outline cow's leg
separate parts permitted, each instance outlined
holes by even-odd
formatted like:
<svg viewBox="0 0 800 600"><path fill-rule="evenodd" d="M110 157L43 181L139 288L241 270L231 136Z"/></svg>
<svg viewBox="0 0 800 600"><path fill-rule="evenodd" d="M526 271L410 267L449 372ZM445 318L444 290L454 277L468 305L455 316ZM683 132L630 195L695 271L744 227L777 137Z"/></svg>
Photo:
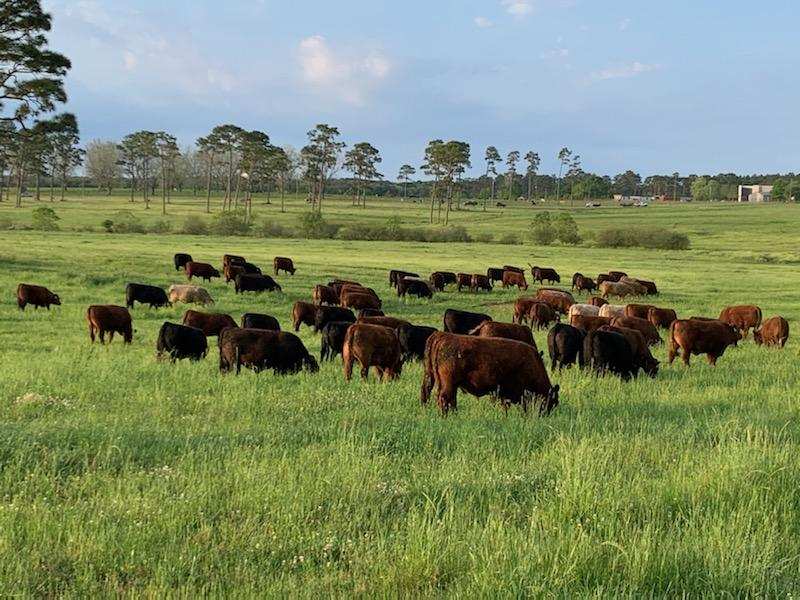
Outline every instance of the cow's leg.
<svg viewBox="0 0 800 600"><path fill-rule="evenodd" d="M420 401L423 406L429 402L431 393L434 385L433 376L426 370L423 377L420 394Z"/></svg>
<svg viewBox="0 0 800 600"><path fill-rule="evenodd" d="M362 364L361 371L361 378L364 382L368 380L369 367L369 363L364 363L366 364Z"/></svg>
<svg viewBox="0 0 800 600"><path fill-rule="evenodd" d="M687 348L683 348L683 354L682 359L684 363L687 367L690 366L691 347L685 347Z"/></svg>
<svg viewBox="0 0 800 600"><path fill-rule="evenodd" d="M89 325L89 332L91 343L95 343L95 330L92 324L90 322Z"/></svg>
<svg viewBox="0 0 800 600"><path fill-rule="evenodd" d="M99 336L99 340L101 344L105 344L105 340L104 335L105 337L105 331L101 328L99 329L98 330Z"/></svg>
<svg viewBox="0 0 800 600"><path fill-rule="evenodd" d="M680 348L674 342L669 344L668 349L668 363L671 365L676 357Z"/></svg>
<svg viewBox="0 0 800 600"><path fill-rule="evenodd" d="M112 330L109 333L109 343L113 342L113 340L115 332L116 331Z"/></svg>
<svg viewBox="0 0 800 600"><path fill-rule="evenodd" d="M718 356L714 354L708 353L707 356L708 363L712 366L716 366L716 362L718 358Z"/></svg>
<svg viewBox="0 0 800 600"><path fill-rule="evenodd" d="M349 353L345 352L344 354L343 352L344 373L346 381L350 381L352 377L353 364L353 360Z"/></svg>
<svg viewBox="0 0 800 600"><path fill-rule="evenodd" d="M437 402L442 416L447 416L450 409L456 409L456 401L455 390L448 382L440 382L439 391L437 397Z"/></svg>

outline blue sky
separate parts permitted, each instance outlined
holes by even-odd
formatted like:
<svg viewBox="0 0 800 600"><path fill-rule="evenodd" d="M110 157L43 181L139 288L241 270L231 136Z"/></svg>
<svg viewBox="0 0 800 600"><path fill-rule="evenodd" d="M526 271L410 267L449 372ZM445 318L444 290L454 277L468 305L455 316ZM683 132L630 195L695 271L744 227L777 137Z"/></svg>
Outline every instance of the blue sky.
<svg viewBox="0 0 800 600"><path fill-rule="evenodd" d="M384 154L383 172L392 179L404 161L418 167L426 142L435 138L466 140L472 145L473 173L483 170L483 150L491 143L505 152L535 150L542 156L542 173L555 172L557 150L566 145L582 156L584 169L611 175L631 167L643 174L800 171L800 120L797 109L800 63L797 25L800 8L796 1L682 0L659 2L624 0L324 0L137 0L43 0L55 19L50 43L73 59L73 69L68 78L69 108L78 115L84 139L118 139L134 129L168 130L188 144L218 123L230 122L268 132L274 144L303 146L306 131L321 121L339 126L345 142L371 141Z"/></svg>

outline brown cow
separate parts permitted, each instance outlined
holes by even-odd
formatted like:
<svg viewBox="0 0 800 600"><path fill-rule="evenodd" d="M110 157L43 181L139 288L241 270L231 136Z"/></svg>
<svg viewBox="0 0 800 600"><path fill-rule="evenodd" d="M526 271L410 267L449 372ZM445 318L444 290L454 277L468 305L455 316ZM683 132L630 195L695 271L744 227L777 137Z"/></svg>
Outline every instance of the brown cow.
<svg viewBox="0 0 800 600"><path fill-rule="evenodd" d="M207 263L204 263L191 261L185 264L185 270L187 277L190 281L194 276L199 277L204 280L209 281L215 277L220 277L219 271L211 265Z"/></svg>
<svg viewBox="0 0 800 600"><path fill-rule="evenodd" d="M362 286L361 284L355 284L345 283L339 287L339 295L340 301L343 294L350 292L368 294L373 296L376 300L380 300L378 295L374 289Z"/></svg>
<svg viewBox="0 0 800 600"><path fill-rule="evenodd" d="M346 308L363 309L365 308L380 309L382 305L381 301L374 296L376 295L365 292L348 290L343 290L341 297L341 306Z"/></svg>
<svg viewBox="0 0 800 600"><path fill-rule="evenodd" d="M674 321L670 327L668 345L668 360L671 365L681 348L683 352L682 359L686 366L690 366L690 355L706 354L710 365L714 366L718 358L722 356L726 348L731 345L736 345L741 338L741 334L733 327L723 322L712 320L679 320Z"/></svg>
<svg viewBox="0 0 800 600"><path fill-rule="evenodd" d="M529 345L536 349L536 344L530 329L522 325L490 321L485 321L470 331L469 335L480 337L494 337L515 340Z"/></svg>
<svg viewBox="0 0 800 600"><path fill-rule="evenodd" d="M440 272L435 272L430 275L429 282L434 291L443 291L445 287L445 280L444 275Z"/></svg>
<svg viewBox="0 0 800 600"><path fill-rule="evenodd" d="M569 292L543 288L537 291L536 298L547 304L552 308L565 315L569 313L569 309L575 302L574 297Z"/></svg>
<svg viewBox="0 0 800 600"><path fill-rule="evenodd" d="M761 325L762 317L762 311L757 305L741 305L737 306L730 306L723 309L718 319L729 324L742 333L744 339L746 339L751 328L756 329Z"/></svg>
<svg viewBox="0 0 800 600"><path fill-rule="evenodd" d="M627 277L627 273L620 271L610 271L609 270L608 275L610 281L616 282L620 281L623 277Z"/></svg>
<svg viewBox="0 0 800 600"><path fill-rule="evenodd" d="M528 318L531 307L536 303L541 303L542 301L534 297L528 296L517 298L514 304L512 322L520 324L526 323Z"/></svg>
<svg viewBox="0 0 800 600"><path fill-rule="evenodd" d="M668 329L673 321L677 319L676 310L656 307L651 307L647 315L648 321L658 328Z"/></svg>
<svg viewBox="0 0 800 600"><path fill-rule="evenodd" d="M237 265L242 265L247 261L243 256L228 254L224 254L222 260L223 268L228 265L239 264Z"/></svg>
<svg viewBox="0 0 800 600"><path fill-rule="evenodd" d="M577 315L573 315L570 319L570 324L574 327L582 330L588 333L598 329L603 326L611 324L611 319L607 317L603 317L597 316L597 317Z"/></svg>
<svg viewBox="0 0 800 600"><path fill-rule="evenodd" d="M457 289L460 293L463 287L470 289L471 287L472 277L470 274L462 273L457 273Z"/></svg>
<svg viewBox="0 0 800 600"><path fill-rule="evenodd" d="M648 288L637 280L636 278L626 277L621 278L619 283L624 283L630 286L635 290L637 295L642 296L649 295Z"/></svg>
<svg viewBox="0 0 800 600"><path fill-rule="evenodd" d="M662 342L662 341L655 326L645 319L634 317L629 317L617 317L612 320L611 325L617 327L624 327L636 330L642 334L649 345L656 345Z"/></svg>
<svg viewBox="0 0 800 600"><path fill-rule="evenodd" d="M624 309L624 315L628 317L635 317L643 319L647 319L648 312L651 308L655 308L654 306L645 304L627 304Z"/></svg>
<svg viewBox="0 0 800 600"><path fill-rule="evenodd" d="M597 285L594 280L590 278L579 273L576 273L573 277L573 286L578 292L585 291L590 293L597 289Z"/></svg>
<svg viewBox="0 0 800 600"><path fill-rule="evenodd" d="M127 308L113 305L90 305L86 313L89 329L89 333L92 344L94 342L96 333L99 333L100 343L105 343L105 333L110 333L109 342L113 341L113 337L115 333L120 333L123 337L125 343L131 343L133 334L131 315Z"/></svg>
<svg viewBox="0 0 800 600"><path fill-rule="evenodd" d="M763 321L761 328L753 331L754 339L757 345L777 346L784 347L789 337L789 325L787 320L780 316L774 316Z"/></svg>
<svg viewBox="0 0 800 600"><path fill-rule="evenodd" d="M494 393L499 397L505 411L510 404L521 404L525 412L531 399L539 399L539 415L548 415L558 404L559 386L552 386L540 354L532 346L513 340L491 337L476 337L437 332L428 337L424 358L424 373L421 391L421 403L426 405L434 387L438 387L437 404L443 416L457 408L457 393L459 389L478 397Z"/></svg>
<svg viewBox="0 0 800 600"><path fill-rule="evenodd" d="M616 296L620 298L624 298L628 296L639 295L637 288L630 284L621 282L617 282L605 281L598 286L602 297L606 299L610 296Z"/></svg>
<svg viewBox="0 0 800 600"><path fill-rule="evenodd" d="M292 312L293 326L295 332L299 331L301 323L313 327L315 323L317 308L314 304L301 301L296 301L293 306Z"/></svg>
<svg viewBox="0 0 800 600"><path fill-rule="evenodd" d="M245 268L240 264L232 264L231 263L223 265L223 274L225 282L228 283L235 280L236 276L246 274Z"/></svg>
<svg viewBox="0 0 800 600"><path fill-rule="evenodd" d="M356 323L348 328L344 341L342 352L345 379L350 382L352 375L353 364L356 360L361 366L361 376L363 380L367 380L369 368L375 366L379 379L389 380L398 378L402 370L402 352L396 331L388 327L364 323Z"/></svg>
<svg viewBox="0 0 800 600"><path fill-rule="evenodd" d="M530 321L531 328L536 328L537 330L546 329L551 323L560 322L560 314L549 305L541 302L537 302L531 306L528 317Z"/></svg>
<svg viewBox="0 0 800 600"><path fill-rule="evenodd" d="M294 275L296 270L294 266L291 258L285 257L275 257L273 263L274 271L274 275L277 276L280 270Z"/></svg>
<svg viewBox="0 0 800 600"><path fill-rule="evenodd" d="M506 288L510 286L516 286L520 289L528 290L528 285L524 273L520 273L515 271L505 270L502 277L502 287Z"/></svg>
<svg viewBox="0 0 800 600"><path fill-rule="evenodd" d="M312 300L314 304L319 305L325 304L332 305L340 305L340 299L334 287L332 287L319 284L314 286L312 293Z"/></svg>
<svg viewBox="0 0 800 600"><path fill-rule="evenodd" d="M597 296L593 296L586 302L589 304L594 306L601 307L606 304L608 304L607 300Z"/></svg>
<svg viewBox="0 0 800 600"><path fill-rule="evenodd" d="M629 344L636 361L639 367L652 377L657 376L659 361L655 359L650 351L645 338L640 331L625 327L607 325L600 328L600 331L610 331L619 333L625 337Z"/></svg>
<svg viewBox="0 0 800 600"><path fill-rule="evenodd" d="M20 283L17 288L17 298L18 308L23 311L28 304L38 309L38 307L46 307L49 311L50 305L61 305L60 297L52 292L44 286Z"/></svg>
<svg viewBox="0 0 800 600"><path fill-rule="evenodd" d="M471 291L477 291L481 289L491 293L492 289L492 284L488 276L479 274L474 274L471 276L470 287Z"/></svg>
<svg viewBox="0 0 800 600"><path fill-rule="evenodd" d="M389 316L382 315L384 316L360 316L357 322L374 325L379 325L393 329L398 329L401 327L411 325L409 321Z"/></svg>
<svg viewBox="0 0 800 600"><path fill-rule="evenodd" d="M189 309L185 312L182 320L182 324L202 330L206 337L218 336L224 329L238 326L230 315L222 313L207 313Z"/></svg>

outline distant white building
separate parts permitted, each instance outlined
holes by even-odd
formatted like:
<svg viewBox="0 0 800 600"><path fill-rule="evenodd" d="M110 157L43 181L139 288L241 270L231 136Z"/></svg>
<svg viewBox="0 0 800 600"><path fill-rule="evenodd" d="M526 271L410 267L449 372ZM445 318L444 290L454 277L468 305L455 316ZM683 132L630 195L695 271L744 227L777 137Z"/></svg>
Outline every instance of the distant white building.
<svg viewBox="0 0 800 600"><path fill-rule="evenodd" d="M654 200L653 196L630 195L614 194L613 199L621 206L631 206L644 204L648 204Z"/></svg>
<svg viewBox="0 0 800 600"><path fill-rule="evenodd" d="M738 202L768 202L772 200L772 196L773 186L769 185L740 185L738 188Z"/></svg>

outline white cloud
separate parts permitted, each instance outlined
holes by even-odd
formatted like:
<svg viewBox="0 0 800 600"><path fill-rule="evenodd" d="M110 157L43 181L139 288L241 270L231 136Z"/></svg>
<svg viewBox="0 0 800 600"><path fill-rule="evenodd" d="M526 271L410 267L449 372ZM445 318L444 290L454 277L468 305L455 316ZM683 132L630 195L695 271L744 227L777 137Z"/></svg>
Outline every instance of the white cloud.
<svg viewBox="0 0 800 600"><path fill-rule="evenodd" d="M569 49L565 48L555 48L544 52L540 54L540 58L545 60L566 58L570 55Z"/></svg>
<svg viewBox="0 0 800 600"><path fill-rule="evenodd" d="M476 16L473 20L475 25L480 28L490 28L495 24L491 20L483 16Z"/></svg>
<svg viewBox="0 0 800 600"><path fill-rule="evenodd" d="M516 17L523 17L533 12L533 5L532 0L501 0L502 5L505 7L506 12Z"/></svg>
<svg viewBox="0 0 800 600"><path fill-rule="evenodd" d="M609 67L595 72L590 75L590 79L598 81L634 77L645 73L655 71L661 67L656 64L647 64L637 61L631 63Z"/></svg>
<svg viewBox="0 0 800 600"><path fill-rule="evenodd" d="M620 31L624 31L628 29L631 23L631 19L630 18L626 18L619 22L619 29Z"/></svg>
<svg viewBox="0 0 800 600"><path fill-rule="evenodd" d="M131 71L135 69L138 64L138 58L133 52L129 50L125 50L123 53L123 62L124 66L127 71Z"/></svg>

